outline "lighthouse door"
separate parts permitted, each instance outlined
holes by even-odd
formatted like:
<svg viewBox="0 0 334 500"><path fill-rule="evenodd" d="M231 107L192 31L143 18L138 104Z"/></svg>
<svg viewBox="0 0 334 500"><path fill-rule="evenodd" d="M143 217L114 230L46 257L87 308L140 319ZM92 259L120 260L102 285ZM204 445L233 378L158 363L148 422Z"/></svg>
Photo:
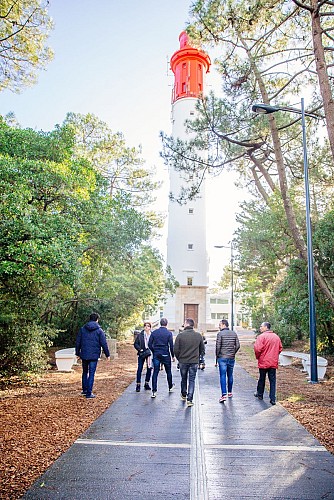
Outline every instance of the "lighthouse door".
<svg viewBox="0 0 334 500"><path fill-rule="evenodd" d="M186 318L190 318L194 320L194 327L197 328L198 322L198 304L184 304L184 321Z"/></svg>

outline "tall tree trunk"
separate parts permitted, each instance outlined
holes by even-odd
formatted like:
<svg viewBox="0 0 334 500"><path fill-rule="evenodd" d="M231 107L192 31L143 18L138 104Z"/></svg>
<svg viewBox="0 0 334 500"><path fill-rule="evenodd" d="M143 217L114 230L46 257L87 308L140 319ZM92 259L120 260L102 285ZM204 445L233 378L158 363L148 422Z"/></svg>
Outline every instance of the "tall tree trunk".
<svg viewBox="0 0 334 500"><path fill-rule="evenodd" d="M251 171L253 176L256 188L264 200L267 205L269 205L270 198L269 197L266 191L262 185L257 172L255 165L251 167Z"/></svg>
<svg viewBox="0 0 334 500"><path fill-rule="evenodd" d="M284 208L288 224L295 246L301 257L307 264L308 261L307 248L305 241L298 225L295 213L288 192L288 185L280 140L275 118L273 115L268 115L270 129L274 147L274 151L279 181L279 185ZM262 98L264 103L270 104L269 96L268 96L264 82L250 51L246 43L239 34L241 40L247 53L253 70L258 83ZM334 309L334 297L326 282L316 266L314 266L314 277L319 287Z"/></svg>
<svg viewBox="0 0 334 500"><path fill-rule="evenodd" d="M296 5L310 13L311 19L313 49L315 57L316 70L318 78L320 91L322 97L327 131L332 155L334 162L334 104L333 95L329 79L328 70L325 55L325 50L322 39L323 31L321 24L320 11L321 5L326 4L332 5L334 3L323 1L320 6L318 0L311 0L309 5L303 3L298 0L293 0Z"/></svg>
<svg viewBox="0 0 334 500"><path fill-rule="evenodd" d="M334 103L332 91L330 84L325 57L325 50L322 41L322 31L319 8L317 0L311 0L313 9L311 14L312 26L312 34L314 51L315 57L316 69L318 77L320 90L323 101L327 130L333 159L334 161Z"/></svg>
<svg viewBox="0 0 334 500"><path fill-rule="evenodd" d="M277 188L271 176L267 170L267 169L263 167L262 163L255 157L253 153L249 153L249 155L248 155L254 164L263 176L265 179L272 192L275 192Z"/></svg>

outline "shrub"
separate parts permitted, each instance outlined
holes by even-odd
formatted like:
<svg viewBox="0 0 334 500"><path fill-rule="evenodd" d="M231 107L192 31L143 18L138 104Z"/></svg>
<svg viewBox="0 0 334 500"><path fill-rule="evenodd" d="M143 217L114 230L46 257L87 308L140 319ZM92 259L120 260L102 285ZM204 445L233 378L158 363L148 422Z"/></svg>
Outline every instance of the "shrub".
<svg viewBox="0 0 334 500"><path fill-rule="evenodd" d="M36 373L41 371L46 368L48 359L46 352L47 348L52 344L51 340L54 336L55 332L47 327L36 324L11 324L6 326L2 325L0 332L0 370L2 375L19 375L24 372L29 372Z"/></svg>

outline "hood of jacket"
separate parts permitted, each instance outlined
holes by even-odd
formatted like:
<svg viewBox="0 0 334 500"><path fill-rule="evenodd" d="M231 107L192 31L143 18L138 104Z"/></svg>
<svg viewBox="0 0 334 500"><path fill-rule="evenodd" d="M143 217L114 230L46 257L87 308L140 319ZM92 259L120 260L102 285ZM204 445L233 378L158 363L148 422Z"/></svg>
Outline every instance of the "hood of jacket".
<svg viewBox="0 0 334 500"><path fill-rule="evenodd" d="M89 331L93 331L99 329L100 327L99 323L95 321L89 321L89 322L85 324L84 328L88 330Z"/></svg>

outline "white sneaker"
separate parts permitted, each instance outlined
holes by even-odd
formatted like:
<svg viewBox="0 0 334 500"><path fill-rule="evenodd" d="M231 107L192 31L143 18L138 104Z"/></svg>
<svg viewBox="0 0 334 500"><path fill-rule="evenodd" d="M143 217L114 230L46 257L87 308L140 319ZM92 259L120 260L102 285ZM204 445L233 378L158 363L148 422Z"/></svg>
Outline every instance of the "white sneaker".
<svg viewBox="0 0 334 500"><path fill-rule="evenodd" d="M194 402L192 401L187 400L187 407L191 407L194 406Z"/></svg>
<svg viewBox="0 0 334 500"><path fill-rule="evenodd" d="M175 387L175 383L173 383L171 389L170 387L169 392L173 392Z"/></svg>
<svg viewBox="0 0 334 500"><path fill-rule="evenodd" d="M152 392L151 397L152 398L156 398L156 392Z"/></svg>

